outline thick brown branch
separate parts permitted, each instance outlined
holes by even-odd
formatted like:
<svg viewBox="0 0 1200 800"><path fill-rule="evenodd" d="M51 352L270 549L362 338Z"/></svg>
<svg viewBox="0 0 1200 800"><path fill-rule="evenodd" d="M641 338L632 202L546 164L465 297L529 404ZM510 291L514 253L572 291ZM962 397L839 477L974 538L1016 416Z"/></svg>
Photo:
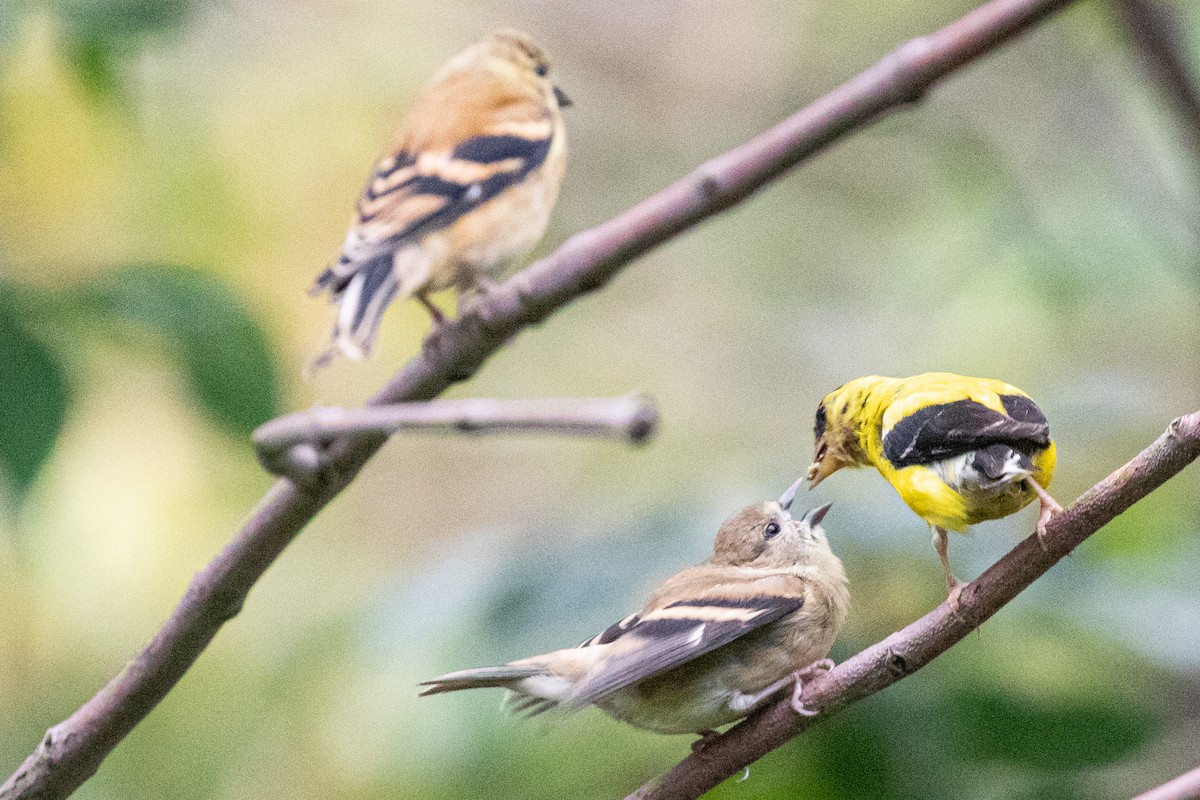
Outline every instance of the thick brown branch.
<svg viewBox="0 0 1200 800"><path fill-rule="evenodd" d="M319 407L283 416L265 423L254 432L253 439L260 463L273 474L285 476L306 487L316 486L334 465L323 454L327 444L337 437L391 435L402 430L420 430L429 432L550 433L576 436L621 438L632 444L642 444L656 431L657 411L648 401L634 396L609 399L540 399L502 400L477 398L380 405L354 409Z"/></svg>
<svg viewBox="0 0 1200 800"><path fill-rule="evenodd" d="M1137 796L1132 800L1197 800L1200 796L1200 766L1171 780L1166 783Z"/></svg>
<svg viewBox="0 0 1200 800"><path fill-rule="evenodd" d="M646 785L629 797L639 800L689 800L699 796L823 718L915 672L970 633L1097 530L1200 457L1200 410L1172 422L1167 431L1135 458L1096 485L1047 524L1044 548L1032 534L961 591L958 614L952 613L945 602L915 622L852 657L804 687L803 705L821 712L816 718L796 715L786 700L743 722L721 736L710 738L701 752L687 757L655 785Z"/></svg>
<svg viewBox="0 0 1200 800"><path fill-rule="evenodd" d="M424 349L370 403L377 405L432 399L453 383L470 377L505 341L578 297L602 286L635 257L752 194L796 164L896 107L918 99L938 80L1031 27L1073 0L993 0L943 29L904 45L872 67L760 136L705 164L691 174L610 221L572 237L554 253L517 274L456 321L442 327L426 341ZM237 536L197 577L166 623L132 662L70 717L49 731L43 741L0 789L0 800L64 798L95 772L104 758L178 681L228 619L236 613L253 585L298 533L355 475L386 439L381 434L334 441L328 451L338 466L336 478L309 492L284 479L277 482Z"/></svg>

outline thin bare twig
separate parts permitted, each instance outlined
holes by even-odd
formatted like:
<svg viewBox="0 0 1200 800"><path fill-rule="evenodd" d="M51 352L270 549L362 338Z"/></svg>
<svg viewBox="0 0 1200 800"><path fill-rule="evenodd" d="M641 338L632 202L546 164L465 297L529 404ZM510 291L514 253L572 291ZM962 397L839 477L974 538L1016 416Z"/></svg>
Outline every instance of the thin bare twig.
<svg viewBox="0 0 1200 800"><path fill-rule="evenodd" d="M596 438L620 438L631 444L643 444L654 434L658 421L657 409L647 400L633 395L609 399L563 399L557 398L506 400L476 398L407 403L351 409L332 407L318 407L277 418L260 426L252 436L259 461L271 473L284 476L305 487L316 487L335 467L324 455L327 445L337 437L391 435L403 430L468 433L547 433Z"/></svg>
<svg viewBox="0 0 1200 800"><path fill-rule="evenodd" d="M1196 159L1200 160L1200 93L1193 75L1193 67L1187 54L1186 36L1176 17L1177 10L1157 0L1113 0L1118 18L1145 65L1151 79L1163 94L1178 117L1184 134Z"/></svg>
<svg viewBox="0 0 1200 800"><path fill-rule="evenodd" d="M800 162L896 108L914 102L942 78L1035 25L1074 0L992 0L939 32L908 42L870 68L761 135L697 168L693 173L609 221L570 238L557 251L514 276L453 323L439 327L415 358L370 401L377 405L432 399L453 383L467 379L509 339L579 297L603 286L632 260L687 229L745 199ZM338 466L336 478L308 491L283 478L273 486L240 532L196 577L164 625L126 667L68 719L48 730L41 743L0 789L0 800L65 798L94 773L108 753L156 706L199 656L223 624L238 613L251 587L302 529L346 485L386 439L382 434L335 440L327 450Z"/></svg>
<svg viewBox="0 0 1200 800"><path fill-rule="evenodd" d="M773 705L720 736L707 739L703 750L686 758L657 783L645 785L626 800L692 800L823 719L913 673L970 633L1092 534L1200 456L1200 410L1173 421L1164 434L1132 460L1105 478L1048 523L1044 548L1035 534L1027 538L961 591L957 613L952 613L946 602L908 626L836 666L833 670L805 685L802 701L807 708L819 711L819 716L805 717L795 714L788 699Z"/></svg>
<svg viewBox="0 0 1200 800"><path fill-rule="evenodd" d="M1132 800L1200 800L1200 766L1136 797Z"/></svg>

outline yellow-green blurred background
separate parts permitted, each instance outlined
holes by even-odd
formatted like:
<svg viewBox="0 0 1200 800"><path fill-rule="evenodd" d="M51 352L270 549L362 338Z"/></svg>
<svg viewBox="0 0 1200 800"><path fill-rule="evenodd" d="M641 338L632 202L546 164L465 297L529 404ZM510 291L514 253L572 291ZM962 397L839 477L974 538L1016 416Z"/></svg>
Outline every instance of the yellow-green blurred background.
<svg viewBox="0 0 1200 800"><path fill-rule="evenodd" d="M779 494L809 463L813 409L826 391L857 375L949 370L1003 378L1028 390L1049 415L1061 455L1053 492L1067 502L1149 443L1174 416L1200 407L1200 163L1103 2L1087 3L955 76L916 110L887 118L740 206L635 263L613 284L516 339L455 396L654 395L662 408L661 436L644 449L562 439L407 437L391 442L346 492L301 535L184 680L77 794L83 798L605 798L622 796L687 754L689 739L635 732L593 711L550 723L504 717L497 691L415 699L418 679L576 643L637 607L653 583L706 555L718 523L739 506ZM970 2L587 0L440 3L369 0L0 0L0 399L0 701L0 774L12 771L43 735L117 672L165 618L195 572L229 539L270 483L249 452L247 431L276 411L363 400L418 349L429 319L414 303L389 312L377 358L300 378L330 326L331 310L305 290L339 245L353 201L392 124L442 60L496 25L523 27L545 45L571 98L569 172L541 254L789 114L906 40L964 14ZM1125 798L1200 762L1200 472L1195 466L1097 535L980 630L919 674L818 727L716 791L724 798ZM839 660L923 614L943 597L927 529L874 473L841 473L799 504L836 501L825 527L850 576L855 607L834 655ZM950 554L960 576L973 577L1033 528L1035 510L955 539ZM1200 8L1176 3L1187 41L1200 46Z"/></svg>

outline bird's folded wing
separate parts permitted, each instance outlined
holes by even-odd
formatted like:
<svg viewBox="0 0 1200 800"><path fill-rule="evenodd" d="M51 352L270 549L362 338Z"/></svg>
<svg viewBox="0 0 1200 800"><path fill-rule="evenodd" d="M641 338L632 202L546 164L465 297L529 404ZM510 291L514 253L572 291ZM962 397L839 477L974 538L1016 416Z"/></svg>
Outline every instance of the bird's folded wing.
<svg viewBox="0 0 1200 800"><path fill-rule="evenodd" d="M1049 427L1043 414L1030 399L1016 395L1004 395L1000 398L1008 414L1002 413L973 400L966 399L922 407L901 419L883 438L884 456L897 468L928 463L997 444L1004 444L1019 450L1042 448L1050 444Z"/></svg>
<svg viewBox="0 0 1200 800"><path fill-rule="evenodd" d="M393 163L387 159L376 172L358 202L358 220L364 239L393 247L399 240L446 227L465 214L521 180L544 162L550 147L549 124L544 138L530 139L512 134L479 136L466 140L450 151L403 154Z"/></svg>
<svg viewBox="0 0 1200 800"><path fill-rule="evenodd" d="M544 114L535 119L492 126L494 132L475 135L450 148L414 151L404 150L380 159L358 202L355 217L340 258L318 278L317 289L333 283L336 290L347 281L363 261L395 250L406 242L447 227L514 184L519 183L546 161L554 130L553 121Z"/></svg>
<svg viewBox="0 0 1200 800"><path fill-rule="evenodd" d="M657 674L680 666L800 609L804 603L803 597L755 596L736 599L708 599L676 602L641 616L628 617L582 645L611 644L615 653L604 661L601 670L587 677L566 700L569 706L580 708L612 692Z"/></svg>

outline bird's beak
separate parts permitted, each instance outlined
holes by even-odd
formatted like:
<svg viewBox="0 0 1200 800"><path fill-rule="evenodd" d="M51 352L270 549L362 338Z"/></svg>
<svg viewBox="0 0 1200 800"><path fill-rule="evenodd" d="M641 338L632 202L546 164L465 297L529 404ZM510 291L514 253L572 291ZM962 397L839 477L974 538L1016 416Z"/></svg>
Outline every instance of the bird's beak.
<svg viewBox="0 0 1200 800"><path fill-rule="evenodd" d="M789 510L794 500L799 487L805 478L801 477L794 482L780 497L778 501L779 506L785 511Z"/></svg>
<svg viewBox="0 0 1200 800"><path fill-rule="evenodd" d="M564 91L556 85L553 88L554 94L560 108L571 107L573 103Z"/></svg>
<svg viewBox="0 0 1200 800"><path fill-rule="evenodd" d="M823 480L835 471L831 462L826 460L828 445L823 441L818 445L813 461L808 470L806 476L810 483L809 489L815 488Z"/></svg>
<svg viewBox="0 0 1200 800"><path fill-rule="evenodd" d="M801 523L806 525L811 529L819 525L832 506L831 502L809 510L801 517Z"/></svg>

